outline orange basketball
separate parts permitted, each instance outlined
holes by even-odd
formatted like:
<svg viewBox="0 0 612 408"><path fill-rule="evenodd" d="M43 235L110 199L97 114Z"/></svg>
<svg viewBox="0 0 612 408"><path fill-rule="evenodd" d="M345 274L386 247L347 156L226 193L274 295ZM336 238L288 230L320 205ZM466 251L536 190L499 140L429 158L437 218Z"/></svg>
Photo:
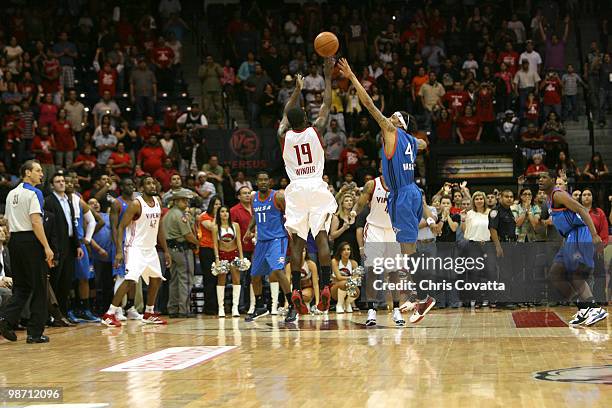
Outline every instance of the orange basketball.
<svg viewBox="0 0 612 408"><path fill-rule="evenodd" d="M339 46L339 42L335 34L328 32L320 32L315 39L314 44L315 50L320 56L325 57L329 57L334 55L338 50Z"/></svg>

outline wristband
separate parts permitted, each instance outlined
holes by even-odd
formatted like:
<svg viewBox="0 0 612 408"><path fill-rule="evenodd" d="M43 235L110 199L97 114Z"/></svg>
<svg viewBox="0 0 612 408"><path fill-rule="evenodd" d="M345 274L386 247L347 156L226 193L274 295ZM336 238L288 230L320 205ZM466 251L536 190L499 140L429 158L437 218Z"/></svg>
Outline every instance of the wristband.
<svg viewBox="0 0 612 408"><path fill-rule="evenodd" d="M431 225L435 224L435 220L433 218L429 217L426 219L426 223L427 221L428 226L433 226Z"/></svg>

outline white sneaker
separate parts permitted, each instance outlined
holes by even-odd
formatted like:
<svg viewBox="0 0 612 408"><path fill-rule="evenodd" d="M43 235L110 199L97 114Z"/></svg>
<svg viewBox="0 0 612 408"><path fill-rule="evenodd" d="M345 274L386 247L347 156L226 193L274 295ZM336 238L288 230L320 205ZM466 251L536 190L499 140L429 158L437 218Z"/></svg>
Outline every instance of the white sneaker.
<svg viewBox="0 0 612 408"><path fill-rule="evenodd" d="M271 308L271 315L278 315L279 313L278 303L277 302L273 302Z"/></svg>
<svg viewBox="0 0 612 408"><path fill-rule="evenodd" d="M405 321L402 316L399 308L394 308L392 316L393 320L395 323L397 327L404 327L405 325Z"/></svg>
<svg viewBox="0 0 612 408"><path fill-rule="evenodd" d="M416 303L411 302L409 301L404 302L399 308L400 312L406 312L414 310Z"/></svg>
<svg viewBox="0 0 612 408"><path fill-rule="evenodd" d="M125 316L121 307L118 307L115 312L115 315L118 321L126 321L127 319Z"/></svg>
<svg viewBox="0 0 612 408"><path fill-rule="evenodd" d="M344 309L343 305L339 302L336 305L336 314L343 314L345 310Z"/></svg>
<svg viewBox="0 0 612 408"><path fill-rule="evenodd" d="M577 313L570 319L568 323L571 325L578 325L582 324L586 322L589 316L591 308L586 308L584 309L579 309Z"/></svg>
<svg viewBox="0 0 612 408"><path fill-rule="evenodd" d="M368 316L365 325L368 326L375 326L376 324L376 310L372 309L369 309L368 312Z"/></svg>
<svg viewBox="0 0 612 408"><path fill-rule="evenodd" d="M353 308L350 302L347 302L346 313L353 313Z"/></svg>
<svg viewBox="0 0 612 408"><path fill-rule="evenodd" d="M596 308L592 308L590 309L586 319L583 324L587 326L590 326L604 319L608 316L608 312L604 309L600 307Z"/></svg>
<svg viewBox="0 0 612 408"><path fill-rule="evenodd" d="M127 319L132 320L142 320L143 316L144 315L139 314L137 310L136 310L134 306L131 307L131 308L127 310Z"/></svg>

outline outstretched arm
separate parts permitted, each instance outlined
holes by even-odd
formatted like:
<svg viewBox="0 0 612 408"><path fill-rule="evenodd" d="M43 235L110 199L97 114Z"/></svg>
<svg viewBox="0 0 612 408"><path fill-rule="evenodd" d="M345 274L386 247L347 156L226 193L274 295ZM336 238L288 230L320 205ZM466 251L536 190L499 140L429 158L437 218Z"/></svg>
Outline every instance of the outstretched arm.
<svg viewBox="0 0 612 408"><path fill-rule="evenodd" d="M314 126L320 134L322 134L327 123L329 113L331 106L331 90L332 72L334 64L331 57L326 57L324 63L324 73L325 87L323 97L323 102L319 114L318 118L314 121Z"/></svg>
<svg viewBox="0 0 612 408"><path fill-rule="evenodd" d="M343 76L349 79L355 88L360 101L366 108L381 128L385 143L385 152L391 153L394 148L395 140L395 127L388 118L385 117L379 109L375 106L373 101L352 71L348 62L346 59L342 58L339 62L340 70Z"/></svg>
<svg viewBox="0 0 612 408"><path fill-rule="evenodd" d="M303 86L303 77L299 74L297 74L295 88L293 92L285 106L282 119L278 129L278 135L281 145L284 141L284 137L287 130L289 126L289 122L287 118L287 112L294 106L299 99L300 94Z"/></svg>

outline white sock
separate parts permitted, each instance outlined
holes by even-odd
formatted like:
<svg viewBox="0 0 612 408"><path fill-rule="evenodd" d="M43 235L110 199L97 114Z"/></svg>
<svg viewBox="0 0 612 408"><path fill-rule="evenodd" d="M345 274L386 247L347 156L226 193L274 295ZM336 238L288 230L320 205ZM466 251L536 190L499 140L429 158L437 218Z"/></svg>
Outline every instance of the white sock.
<svg viewBox="0 0 612 408"><path fill-rule="evenodd" d="M145 309L145 312L148 313L154 313L154 306L149 306L147 305Z"/></svg>
<svg viewBox="0 0 612 408"><path fill-rule="evenodd" d="M111 304L108 309L107 314L113 315L117 312L115 311L120 307L115 306Z"/></svg>
<svg viewBox="0 0 612 408"><path fill-rule="evenodd" d="M271 299L273 304L277 304L278 303L279 289L279 282L270 282Z"/></svg>

